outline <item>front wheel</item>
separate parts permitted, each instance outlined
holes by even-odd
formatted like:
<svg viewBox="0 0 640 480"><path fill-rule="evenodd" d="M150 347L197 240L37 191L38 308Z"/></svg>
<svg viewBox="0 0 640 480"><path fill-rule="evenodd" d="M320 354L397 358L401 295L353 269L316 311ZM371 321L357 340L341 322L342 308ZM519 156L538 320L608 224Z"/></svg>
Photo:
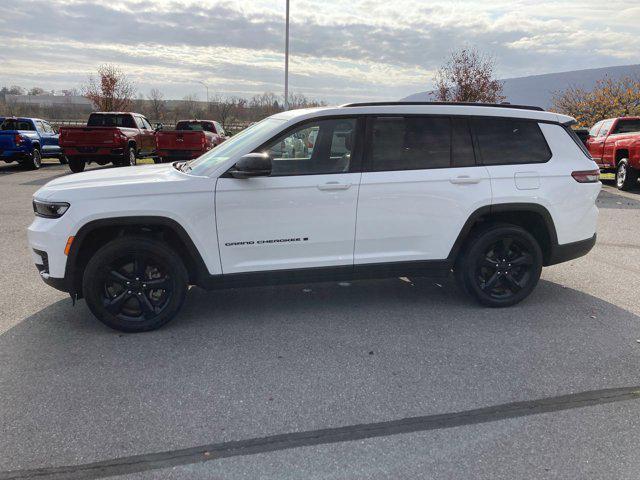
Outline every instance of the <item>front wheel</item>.
<svg viewBox="0 0 640 480"><path fill-rule="evenodd" d="M153 157L154 164L160 164L164 163L164 159L161 157Z"/></svg>
<svg viewBox="0 0 640 480"><path fill-rule="evenodd" d="M638 177L638 171L629 165L628 159L621 159L618 164L616 171L616 187L621 190L626 191L633 189L637 185Z"/></svg>
<svg viewBox="0 0 640 480"><path fill-rule="evenodd" d="M171 320L178 312L184 300L188 284L188 275L185 267L178 254L161 241L141 236L124 236L110 242L97 251L88 263L83 276L83 293L90 310L101 322L114 329L126 332L139 332L157 329Z"/></svg>
<svg viewBox="0 0 640 480"><path fill-rule="evenodd" d="M65 165L68 164L68 158L64 155L60 155L58 158L59 162L61 165Z"/></svg>
<svg viewBox="0 0 640 480"><path fill-rule="evenodd" d="M135 151L135 147L130 146L129 147L125 149L125 152L122 166L134 166L137 164L137 160Z"/></svg>
<svg viewBox="0 0 640 480"><path fill-rule="evenodd" d="M479 303L491 307L504 307L513 305L521 301L531 293L537 284L541 273L543 260L542 252L538 243L532 235L519 226L507 224L494 224L477 232L467 244L461 261L457 267L460 271L455 275L465 288Z"/></svg>

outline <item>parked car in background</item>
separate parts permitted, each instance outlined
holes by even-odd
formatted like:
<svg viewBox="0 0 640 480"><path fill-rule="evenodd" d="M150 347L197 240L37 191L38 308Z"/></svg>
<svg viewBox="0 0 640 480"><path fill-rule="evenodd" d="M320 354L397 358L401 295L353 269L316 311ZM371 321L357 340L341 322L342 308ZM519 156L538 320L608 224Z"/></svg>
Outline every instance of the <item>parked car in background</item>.
<svg viewBox="0 0 640 480"><path fill-rule="evenodd" d="M637 185L640 169L640 117L622 117L603 120L595 124L589 131L589 135L586 144L591 155L603 172L615 172L617 189L628 190Z"/></svg>
<svg viewBox="0 0 640 480"><path fill-rule="evenodd" d="M60 145L67 158L71 171L75 173L83 171L88 163L94 162L100 165L112 163L116 166L131 166L136 165L137 159L155 155L156 143L156 131L142 114L126 112L95 112L90 115L86 127L60 127Z"/></svg>
<svg viewBox="0 0 640 480"><path fill-rule="evenodd" d="M33 205L36 217L28 230L29 245L43 281L78 298L83 296L94 315L110 327L129 332L156 329L178 314L190 284L210 289L264 284L410 276L447 276L453 271L460 288L485 306L506 307L524 300L535 288L543 268L584 255L595 245L598 211L595 202L601 188L598 167L570 128L573 118L532 107L501 105L369 103L282 112L255 124L197 159L139 169L110 169L54 179L34 194ZM296 147L317 130L313 149Z"/></svg>
<svg viewBox="0 0 640 480"><path fill-rule="evenodd" d="M0 159L7 163L16 162L29 169L39 169L43 158L57 158L62 164L66 163L66 159L59 145L59 136L47 121L35 118L0 117Z"/></svg>
<svg viewBox="0 0 640 480"><path fill-rule="evenodd" d="M218 122L210 120L182 120L176 123L175 130L163 130L158 132L156 136L156 163L160 163L177 160L190 160L198 157L207 151L223 142L227 139L224 129Z"/></svg>

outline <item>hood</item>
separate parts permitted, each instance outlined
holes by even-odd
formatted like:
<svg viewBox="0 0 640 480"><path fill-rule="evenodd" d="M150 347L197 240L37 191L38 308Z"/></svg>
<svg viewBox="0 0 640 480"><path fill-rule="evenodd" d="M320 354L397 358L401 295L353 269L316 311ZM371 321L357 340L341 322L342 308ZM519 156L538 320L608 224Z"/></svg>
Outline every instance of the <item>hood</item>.
<svg viewBox="0 0 640 480"><path fill-rule="evenodd" d="M130 167L106 168L81 173L65 175L49 182L34 194L34 198L42 200L70 201L87 197L92 199L152 195L193 191L195 183L202 184L203 180L212 180L185 174L175 169L172 164L161 164Z"/></svg>

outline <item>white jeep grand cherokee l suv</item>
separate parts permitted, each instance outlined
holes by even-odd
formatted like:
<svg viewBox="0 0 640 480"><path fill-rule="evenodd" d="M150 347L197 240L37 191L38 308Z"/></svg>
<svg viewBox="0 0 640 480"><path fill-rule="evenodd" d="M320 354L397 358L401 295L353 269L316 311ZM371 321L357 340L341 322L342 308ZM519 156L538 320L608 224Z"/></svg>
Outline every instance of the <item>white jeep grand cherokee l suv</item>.
<svg viewBox="0 0 640 480"><path fill-rule="evenodd" d="M595 201L601 186L597 167L569 127L574 119L532 106L421 103L369 103L283 112L259 122L194 161L161 165L99 170L54 179L34 194L35 218L27 233L33 257L45 282L78 298L84 297L93 314L108 326L124 331L141 331L159 328L178 313L189 284L210 288L366 278L454 274L460 287L483 305L498 307L513 305L529 295L540 278L541 268L586 254L595 243L597 215Z"/></svg>

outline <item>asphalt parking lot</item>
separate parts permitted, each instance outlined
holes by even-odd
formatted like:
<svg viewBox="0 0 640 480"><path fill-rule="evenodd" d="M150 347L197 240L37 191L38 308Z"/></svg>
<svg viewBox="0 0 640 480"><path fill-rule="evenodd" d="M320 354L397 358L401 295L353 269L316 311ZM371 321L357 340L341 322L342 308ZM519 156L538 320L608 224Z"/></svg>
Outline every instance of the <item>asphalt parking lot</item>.
<svg viewBox="0 0 640 480"><path fill-rule="evenodd" d="M156 332L128 335L109 330L92 317L82 300L74 308L69 298L41 283L26 246L26 228L32 219L31 196L39 186L67 170L52 163L33 173L8 164L0 167L0 478L65 478L188 479L487 478L637 479L640 475L640 294L640 193L621 193L606 185L601 195L598 243L589 256L545 269L537 290L519 306L497 310L481 308L460 294L452 281L442 283L421 279L330 283L208 292L192 288L180 318Z"/></svg>

